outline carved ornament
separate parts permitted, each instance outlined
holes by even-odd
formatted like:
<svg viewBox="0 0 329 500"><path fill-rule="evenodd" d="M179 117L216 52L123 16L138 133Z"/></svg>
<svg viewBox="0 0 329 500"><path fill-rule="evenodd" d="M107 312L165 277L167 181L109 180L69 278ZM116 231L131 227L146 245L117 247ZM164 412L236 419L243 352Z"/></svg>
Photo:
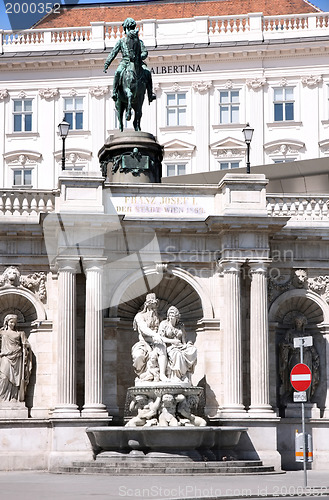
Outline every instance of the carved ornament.
<svg viewBox="0 0 329 500"><path fill-rule="evenodd" d="M18 268L14 266L9 266L5 270L0 277L0 288L9 287L21 287L25 288L29 290L36 295L43 302L45 302L47 297L46 286L46 276L44 272L37 273L33 273L26 276L22 276Z"/></svg>
<svg viewBox="0 0 329 500"><path fill-rule="evenodd" d="M302 79L301 80L303 85L308 87L309 88L313 88L320 84L322 81L322 77L321 75L317 76L311 75L310 76L302 77Z"/></svg>
<svg viewBox="0 0 329 500"><path fill-rule="evenodd" d="M201 81L197 82L193 82L192 85L193 89L201 94L207 92L213 85L212 81Z"/></svg>
<svg viewBox="0 0 329 500"><path fill-rule="evenodd" d="M91 87L89 90L90 95L97 98L103 97L105 95L109 92L109 86L97 86L95 87Z"/></svg>
<svg viewBox="0 0 329 500"><path fill-rule="evenodd" d="M44 99L47 100L49 100L53 98L60 93L58 89L53 89L47 88L49 89L40 89L39 92L39 96Z"/></svg>
<svg viewBox="0 0 329 500"><path fill-rule="evenodd" d="M266 83L266 78L256 78L254 79L250 79L246 80L246 84L250 89L257 90L264 86Z"/></svg>
<svg viewBox="0 0 329 500"><path fill-rule="evenodd" d="M3 100L8 97L9 94L7 89L2 89L4 90L0 90L0 100Z"/></svg>

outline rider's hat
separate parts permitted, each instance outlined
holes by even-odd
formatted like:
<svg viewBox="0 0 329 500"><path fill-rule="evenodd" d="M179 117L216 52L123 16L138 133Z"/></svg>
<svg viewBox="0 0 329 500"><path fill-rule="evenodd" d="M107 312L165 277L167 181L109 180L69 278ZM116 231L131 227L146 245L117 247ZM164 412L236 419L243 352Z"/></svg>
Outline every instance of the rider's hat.
<svg viewBox="0 0 329 500"><path fill-rule="evenodd" d="M122 24L123 27L126 32L127 27L128 28L131 29L135 29L136 27L136 21L132 18L129 17L125 19L125 20Z"/></svg>

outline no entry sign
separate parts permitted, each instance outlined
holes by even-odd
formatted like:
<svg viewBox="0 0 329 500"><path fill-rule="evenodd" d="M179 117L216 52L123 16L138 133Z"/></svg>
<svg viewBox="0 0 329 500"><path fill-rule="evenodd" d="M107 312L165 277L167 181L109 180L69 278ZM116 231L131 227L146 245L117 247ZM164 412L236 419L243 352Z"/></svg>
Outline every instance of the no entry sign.
<svg viewBox="0 0 329 500"><path fill-rule="evenodd" d="M311 384L312 376L310 368L306 364L300 363L295 365L292 370L290 376L290 380L293 387L296 391L305 391L309 388Z"/></svg>

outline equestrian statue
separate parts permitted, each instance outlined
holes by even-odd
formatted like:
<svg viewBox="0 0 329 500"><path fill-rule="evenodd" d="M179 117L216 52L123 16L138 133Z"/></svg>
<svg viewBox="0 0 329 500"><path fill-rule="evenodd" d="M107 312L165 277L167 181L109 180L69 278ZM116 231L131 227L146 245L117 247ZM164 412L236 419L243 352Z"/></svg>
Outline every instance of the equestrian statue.
<svg viewBox="0 0 329 500"><path fill-rule="evenodd" d="M148 52L139 36L135 20L131 18L127 18L122 25L126 36L118 41L107 58L104 67L105 74L109 66L121 50L122 55L122 59L115 73L113 85L113 92L112 97L114 101L119 122L119 126L121 133L123 130L123 115L126 110L126 119L129 121L132 115L132 108L134 111L134 119L133 123L135 131L141 131L140 127L145 91L147 91L149 104L156 98L152 88L152 77L151 72L144 62L148 54Z"/></svg>

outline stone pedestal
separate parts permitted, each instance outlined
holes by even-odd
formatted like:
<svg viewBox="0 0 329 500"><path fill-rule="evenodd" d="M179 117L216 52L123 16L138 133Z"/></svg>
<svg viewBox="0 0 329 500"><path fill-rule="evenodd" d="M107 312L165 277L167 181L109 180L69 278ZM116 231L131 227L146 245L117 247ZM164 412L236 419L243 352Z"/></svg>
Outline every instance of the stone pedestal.
<svg viewBox="0 0 329 500"><path fill-rule="evenodd" d="M162 169L163 148L158 143L153 135L149 133L130 130L126 130L123 132L117 132L110 138L105 143L98 154L102 172L104 177L108 177L109 182L122 183L161 183Z"/></svg>
<svg viewBox="0 0 329 500"><path fill-rule="evenodd" d="M302 412L300 403L288 403L286 408L285 409L285 417L288 418L301 418L301 412ZM318 408L316 403L312 403L308 402L309 403L305 403L304 410L305 408L305 418L310 418L319 419L320 417L320 409Z"/></svg>
<svg viewBox="0 0 329 500"><path fill-rule="evenodd" d="M184 387L184 385L167 385L163 383L156 384L141 386L137 386L128 388L127 393L125 407L125 420L128 420L132 415L130 409L130 404L136 395L144 395L155 400L159 395L162 399L163 394L170 394L175 397L182 394L186 397L191 396L195 396L198 400L198 405L194 410L196 414L203 416L205 403L204 391L204 387Z"/></svg>
<svg viewBox="0 0 329 500"><path fill-rule="evenodd" d="M13 401L1 401L0 404L0 419L9 419L24 418L28 418L28 408L26 407L24 402L22 402L11 400Z"/></svg>

